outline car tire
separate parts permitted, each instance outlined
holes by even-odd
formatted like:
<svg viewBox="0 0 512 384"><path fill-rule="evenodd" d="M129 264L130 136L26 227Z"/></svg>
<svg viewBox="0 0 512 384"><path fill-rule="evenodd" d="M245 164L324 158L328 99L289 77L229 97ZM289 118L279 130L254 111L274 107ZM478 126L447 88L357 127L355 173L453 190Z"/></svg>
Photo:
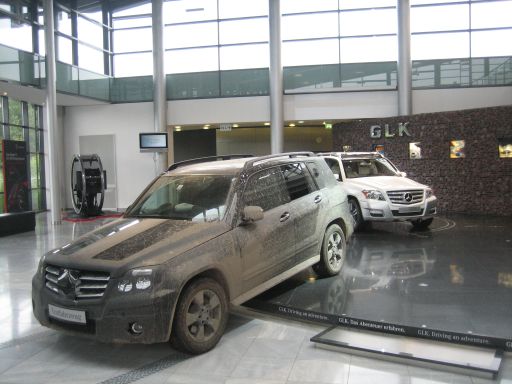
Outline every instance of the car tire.
<svg viewBox="0 0 512 384"><path fill-rule="evenodd" d="M359 230L364 228L364 226L365 222L363 218L361 209L359 204L356 198L352 197L350 197L349 199L348 197L348 202L349 210L354 222L354 230Z"/></svg>
<svg viewBox="0 0 512 384"><path fill-rule="evenodd" d="M181 351L195 355L204 353L210 350L218 343L224 332L227 323L228 315L227 295L223 287L215 280L208 278L201 278L194 281L187 286L182 293L176 307L170 342L173 347Z"/></svg>
<svg viewBox="0 0 512 384"><path fill-rule="evenodd" d="M319 263L315 264L313 268L320 277L328 277L337 275L341 270L346 259L346 239L343 231L339 225L333 224L328 227L325 233L322 245L320 259Z"/></svg>
<svg viewBox="0 0 512 384"><path fill-rule="evenodd" d="M420 219L413 221L412 222L413 228L417 230L426 230L430 226L433 221L433 218L430 218L426 219Z"/></svg>

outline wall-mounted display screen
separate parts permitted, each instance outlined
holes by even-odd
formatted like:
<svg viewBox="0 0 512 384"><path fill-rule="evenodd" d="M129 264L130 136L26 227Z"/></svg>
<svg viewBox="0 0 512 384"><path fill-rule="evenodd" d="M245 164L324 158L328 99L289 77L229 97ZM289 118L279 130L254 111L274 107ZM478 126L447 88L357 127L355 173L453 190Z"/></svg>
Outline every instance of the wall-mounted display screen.
<svg viewBox="0 0 512 384"><path fill-rule="evenodd" d="M168 147L168 137L167 133L139 133L139 146L141 152L153 152L166 151Z"/></svg>

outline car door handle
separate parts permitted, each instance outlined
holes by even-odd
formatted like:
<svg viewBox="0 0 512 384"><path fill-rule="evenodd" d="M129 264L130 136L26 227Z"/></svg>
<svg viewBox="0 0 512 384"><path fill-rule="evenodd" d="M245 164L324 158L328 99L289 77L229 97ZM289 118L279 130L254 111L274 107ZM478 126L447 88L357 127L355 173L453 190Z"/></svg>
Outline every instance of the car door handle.
<svg viewBox="0 0 512 384"><path fill-rule="evenodd" d="M321 195L317 195L314 199L314 203L318 204L319 203L322 201L322 197Z"/></svg>
<svg viewBox="0 0 512 384"><path fill-rule="evenodd" d="M289 219L290 215L290 213L288 212L286 212L282 214L280 218L280 222L283 222Z"/></svg>

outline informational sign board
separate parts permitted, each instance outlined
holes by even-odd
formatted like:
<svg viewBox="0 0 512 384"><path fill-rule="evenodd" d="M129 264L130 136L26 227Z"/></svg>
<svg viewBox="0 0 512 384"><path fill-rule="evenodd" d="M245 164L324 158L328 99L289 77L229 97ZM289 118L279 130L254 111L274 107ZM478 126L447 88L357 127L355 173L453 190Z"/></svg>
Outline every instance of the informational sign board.
<svg viewBox="0 0 512 384"><path fill-rule="evenodd" d="M30 210L29 201L29 187L27 167L27 150L25 142L19 141L4 140L2 143L4 186L4 212L21 212Z"/></svg>

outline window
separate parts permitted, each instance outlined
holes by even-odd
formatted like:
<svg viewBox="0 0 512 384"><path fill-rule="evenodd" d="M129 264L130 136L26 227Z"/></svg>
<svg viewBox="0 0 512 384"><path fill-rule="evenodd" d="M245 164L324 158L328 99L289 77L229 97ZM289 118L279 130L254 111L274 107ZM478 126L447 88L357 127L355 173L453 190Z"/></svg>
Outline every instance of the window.
<svg viewBox="0 0 512 384"><path fill-rule="evenodd" d="M228 18L233 18L253 16L263 16L268 15L268 0L247 0L243 1L239 0L218 0L219 12L219 18L223 19Z"/></svg>
<svg viewBox="0 0 512 384"><path fill-rule="evenodd" d="M425 60L451 58L460 58L469 57L469 32L459 32L455 33L444 33L428 34L412 35L411 40L411 55L413 60Z"/></svg>
<svg viewBox="0 0 512 384"><path fill-rule="evenodd" d="M213 45L217 45L218 39L218 34L217 30L218 26L218 22L210 22L206 23L188 24L165 26L165 49L173 48L194 47Z"/></svg>
<svg viewBox="0 0 512 384"><path fill-rule="evenodd" d="M32 201L32 206L28 208L37 211L45 208L44 158L42 140L42 130L40 124L40 107L38 106L5 97L0 97L0 121L3 114L6 120L0 127L0 138L4 137L10 140L17 141L23 141L26 143L27 175L29 191L28 201ZM4 192L4 176L2 172L2 154L0 145L0 213L3 212ZM5 105L7 110L2 110ZM7 113L2 114L2 111Z"/></svg>
<svg viewBox="0 0 512 384"><path fill-rule="evenodd" d="M257 173L251 176L247 183L244 194L244 200L245 206L259 206L265 211L266 211L287 203L290 201L290 197L285 187L283 176L279 167L274 167Z"/></svg>
<svg viewBox="0 0 512 384"><path fill-rule="evenodd" d="M303 163L295 163L291 164L288 164L281 166L286 186L290 196L291 200L297 199L307 195L316 189L314 186L310 176Z"/></svg>
<svg viewBox="0 0 512 384"><path fill-rule="evenodd" d="M300 15L282 16L282 40L301 39L305 39L331 37L338 37L338 12L333 12L331 13L317 13Z"/></svg>
<svg viewBox="0 0 512 384"><path fill-rule="evenodd" d="M344 38L340 39L340 55L342 63L371 62L397 61L397 47L396 36L372 36L370 37L364 37Z"/></svg>
<svg viewBox="0 0 512 384"><path fill-rule="evenodd" d="M177 50L167 51L165 53L166 57L165 58L166 73L185 73L190 72L213 71L219 70L218 63L218 50L217 46L212 48L197 48Z"/></svg>
<svg viewBox="0 0 512 384"><path fill-rule="evenodd" d="M512 27L512 1L493 1L495 2L473 3L471 6L471 29L488 28Z"/></svg>
<svg viewBox="0 0 512 384"><path fill-rule="evenodd" d="M166 1L163 6L164 22L166 24L210 20L217 20L217 1L205 0L181 0L179 1Z"/></svg>
<svg viewBox="0 0 512 384"><path fill-rule="evenodd" d="M264 68L269 66L269 47L266 43L264 44L236 45L223 47L220 48L220 69L223 70L242 69L253 68Z"/></svg>
<svg viewBox="0 0 512 384"><path fill-rule="evenodd" d="M127 77L136 76L151 75L153 72L153 59L152 52L145 52L141 53L132 53L128 54L114 55L114 72L117 77Z"/></svg>
<svg viewBox="0 0 512 384"><path fill-rule="evenodd" d="M309 0L281 0L281 12L284 14L292 13L311 12L325 11L334 10L338 10L338 0L317 0L313 1Z"/></svg>
<svg viewBox="0 0 512 384"><path fill-rule="evenodd" d="M283 43L283 66L313 65L318 64L333 64L339 62L339 43L337 38L335 39L316 40L306 41L293 41Z"/></svg>
<svg viewBox="0 0 512 384"><path fill-rule="evenodd" d="M115 53L131 52L142 51L152 51L152 32L151 28L136 28L138 29L115 30L113 34L113 48Z"/></svg>
<svg viewBox="0 0 512 384"><path fill-rule="evenodd" d="M422 7L411 7L411 33L422 32L441 31L464 30L469 29L469 4L457 4L455 5L449 5Z"/></svg>
<svg viewBox="0 0 512 384"><path fill-rule="evenodd" d="M255 19L248 19L238 20L222 21L219 25L219 44L232 44L254 42L269 42L269 33L268 18L257 18Z"/></svg>
<svg viewBox="0 0 512 384"><path fill-rule="evenodd" d="M472 57L481 57L504 56L511 56L512 54L512 32L512 28L510 29L483 31L473 31L471 35L471 53Z"/></svg>
<svg viewBox="0 0 512 384"><path fill-rule="evenodd" d="M360 10L340 13L340 35L343 36L367 35L386 34L397 34L397 20L396 9L370 9L368 10Z"/></svg>
<svg viewBox="0 0 512 384"><path fill-rule="evenodd" d="M89 44L99 48L103 48L103 29L101 25L90 21L78 15L77 26L78 24L78 39Z"/></svg>

